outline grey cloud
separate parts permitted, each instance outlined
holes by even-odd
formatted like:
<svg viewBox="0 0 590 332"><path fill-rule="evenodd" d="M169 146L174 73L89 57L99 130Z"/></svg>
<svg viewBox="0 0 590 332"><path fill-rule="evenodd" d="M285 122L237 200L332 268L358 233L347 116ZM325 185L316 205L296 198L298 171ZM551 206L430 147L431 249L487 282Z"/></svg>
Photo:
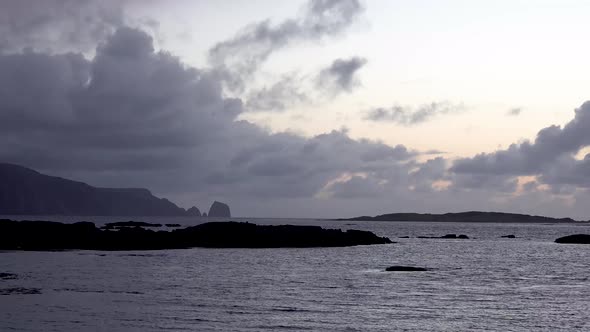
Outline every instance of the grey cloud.
<svg viewBox="0 0 590 332"><path fill-rule="evenodd" d="M246 106L249 111L269 111L278 112L283 111L293 106L307 103L311 100L307 92L303 91L300 80L295 73L289 75L285 75L278 81L269 86L266 86L258 90L252 91L248 94Z"/></svg>
<svg viewBox="0 0 590 332"><path fill-rule="evenodd" d="M451 170L457 173L523 175L533 175L541 173L545 168L549 167L557 161L560 156L575 154L582 148L590 144L590 108L590 100L575 110L575 118L563 127L553 125L539 131L534 142L527 141L517 144L510 145L508 149L497 151L493 153L482 153L470 158L459 159L454 164Z"/></svg>
<svg viewBox="0 0 590 332"><path fill-rule="evenodd" d="M435 102L423 105L415 109L409 107L399 106L395 106L388 108L376 108L371 110L366 113L365 118L366 120L378 122L391 122L406 126L411 126L426 122L439 115L454 113L463 111L466 108L461 104L452 104L448 102Z"/></svg>
<svg viewBox="0 0 590 332"><path fill-rule="evenodd" d="M521 114L523 110L521 109L523 108L511 108L506 114L506 115L511 116L517 116Z"/></svg>
<svg viewBox="0 0 590 332"><path fill-rule="evenodd" d="M95 57L89 61L79 54L48 55L36 52L0 56L0 159L32 167L53 174L70 177L104 186L146 186L158 193L191 193L195 196L238 197L243 200L286 197L311 199L327 183L345 173L370 172L383 175L395 169L402 175L406 164L416 154L401 146L392 147L376 141L351 139L345 131L336 131L308 138L286 133L270 134L249 122L235 120L244 110L241 100L224 97L221 80L212 72L187 66L166 52L155 52L148 35L136 29L120 28L113 36L99 46Z"/></svg>
<svg viewBox="0 0 590 332"><path fill-rule="evenodd" d="M219 43L210 49L209 58L212 65L219 70L221 76L231 88L239 90L243 88L244 79L251 76L259 67L273 52L286 46L292 42L300 40L317 40L340 33L353 22L363 9L358 0L310 0L306 5L304 12L300 17L286 20L278 24L274 25L268 20L249 25L233 38Z"/></svg>
<svg viewBox="0 0 590 332"><path fill-rule="evenodd" d="M32 48L39 51L63 52L63 50L78 51L78 50L87 51L93 49L97 40L101 40L123 24L123 2L111 0L100 1L90 0L46 0L42 1L28 0L8 0L0 2L0 52L12 52L19 51L24 48Z"/></svg>
<svg viewBox="0 0 590 332"><path fill-rule="evenodd" d="M316 81L316 86L321 89L325 89L329 91L333 94L337 94L341 92L351 92L353 88L360 84L355 75L367 62L366 58L356 57L357 56L346 59L337 59L333 61L331 65L321 71Z"/></svg>

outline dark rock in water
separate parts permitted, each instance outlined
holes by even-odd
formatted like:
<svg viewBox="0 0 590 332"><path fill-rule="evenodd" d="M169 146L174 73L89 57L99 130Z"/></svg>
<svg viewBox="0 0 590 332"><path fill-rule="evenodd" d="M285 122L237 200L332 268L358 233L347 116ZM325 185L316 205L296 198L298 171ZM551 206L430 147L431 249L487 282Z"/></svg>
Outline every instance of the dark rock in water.
<svg viewBox="0 0 590 332"><path fill-rule="evenodd" d="M556 243L569 244L590 244L590 235L588 234L574 234L576 235L572 235L559 238L555 240Z"/></svg>
<svg viewBox="0 0 590 332"><path fill-rule="evenodd" d="M181 225L179 224L172 223L170 224L164 224L168 227L174 228L177 227L181 227Z"/></svg>
<svg viewBox="0 0 590 332"><path fill-rule="evenodd" d="M404 266L392 266L387 268L386 267L386 271L391 272L413 272L428 271L428 269L420 267Z"/></svg>
<svg viewBox="0 0 590 332"><path fill-rule="evenodd" d="M124 222L119 222L107 223L105 224L106 228L110 228L129 227L162 227L162 224L153 223L141 222L131 221L128 221Z"/></svg>
<svg viewBox="0 0 590 332"><path fill-rule="evenodd" d="M457 236L456 234L446 234L446 235L438 237L424 236L419 236L416 238L425 239L469 239L469 237L467 235L461 234Z"/></svg>
<svg viewBox="0 0 590 332"><path fill-rule="evenodd" d="M22 221L0 220L0 250L56 250L77 249L100 250L140 250L175 249L197 247L224 248L268 248L291 247L334 247L393 243L388 238L376 236L373 232L353 230L324 229L318 226L296 226L292 225L270 226L239 222L215 222L169 231L155 231L138 227L120 227L115 231L98 229L90 222L67 224L45 221Z"/></svg>
<svg viewBox="0 0 590 332"><path fill-rule="evenodd" d="M513 239L517 237L516 236L512 234L508 235L504 235L500 237L503 238L509 238Z"/></svg>
<svg viewBox="0 0 590 332"><path fill-rule="evenodd" d="M411 238L408 236L401 236L398 238Z"/></svg>
<svg viewBox="0 0 590 332"><path fill-rule="evenodd" d="M17 279L17 275L16 274L8 273L0 273L0 280L10 280Z"/></svg>
<svg viewBox="0 0 590 332"><path fill-rule="evenodd" d="M187 215L192 216L196 216L200 217L201 216L201 212L200 211L197 207L193 206L187 210Z"/></svg>
<svg viewBox="0 0 590 332"><path fill-rule="evenodd" d="M221 202L215 201L211 206L209 210L208 216L211 217L217 217L230 218L231 214L229 206L226 204Z"/></svg>
<svg viewBox="0 0 590 332"><path fill-rule="evenodd" d="M41 294L41 290L38 288L30 288L16 287L14 288L6 288L0 289L0 295L8 295L17 294L24 295Z"/></svg>

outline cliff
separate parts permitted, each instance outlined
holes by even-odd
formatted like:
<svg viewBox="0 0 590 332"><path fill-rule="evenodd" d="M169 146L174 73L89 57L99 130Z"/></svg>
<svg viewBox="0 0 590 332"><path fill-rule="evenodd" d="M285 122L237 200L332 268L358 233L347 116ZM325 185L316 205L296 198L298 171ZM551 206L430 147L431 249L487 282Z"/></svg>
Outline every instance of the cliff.
<svg viewBox="0 0 590 332"><path fill-rule="evenodd" d="M155 197L148 189L132 188L102 188L94 187L84 183L42 174L33 170L17 165L0 163L0 215L75 215L86 216L91 215L114 216L179 216L186 215L186 211L166 199Z"/></svg>

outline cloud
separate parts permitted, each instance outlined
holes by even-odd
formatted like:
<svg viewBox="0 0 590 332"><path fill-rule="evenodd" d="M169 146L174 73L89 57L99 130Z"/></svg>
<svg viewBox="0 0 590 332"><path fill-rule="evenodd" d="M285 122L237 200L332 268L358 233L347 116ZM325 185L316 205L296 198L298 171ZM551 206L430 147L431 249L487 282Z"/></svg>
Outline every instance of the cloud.
<svg viewBox="0 0 590 332"><path fill-rule="evenodd" d="M265 86L258 90L251 91L246 98L247 102L246 105L249 111L264 111L281 112L294 106L310 102L309 92L303 89L301 81L294 72L291 74L285 75L279 80L273 83L269 86Z"/></svg>
<svg viewBox="0 0 590 332"><path fill-rule="evenodd" d="M20 0L16 1L0 1L0 52L17 52L25 48L33 48L38 51L64 52L64 50L75 51L81 50L85 51L92 50L95 46L95 42L102 39L112 33L114 29L122 25L124 20L123 9L124 2L111 0L100 1L58 0L46 0L42 1L28 0Z"/></svg>
<svg viewBox="0 0 590 332"><path fill-rule="evenodd" d="M491 153L482 153L470 158L457 159L449 170L457 176L467 178L502 179L510 181L520 176L531 176L535 178L535 183L546 186L547 190L556 195L570 194L590 188L590 156L586 155L581 160L576 157L581 150L590 145L590 134L588 130L590 126L590 102L586 102L575 111L575 117L563 127L553 125L540 130L533 142L527 141L510 145L508 149L498 151Z"/></svg>
<svg viewBox="0 0 590 332"><path fill-rule="evenodd" d="M508 116L517 116L521 114L523 110L522 108L512 108L505 114Z"/></svg>
<svg viewBox="0 0 590 332"><path fill-rule="evenodd" d="M356 78L355 74L367 63L367 59L356 56L346 59L337 59L332 62L331 65L321 71L316 80L316 87L319 89L325 89L334 95L343 92L351 92L353 88L354 88L360 84Z"/></svg>
<svg viewBox="0 0 590 332"><path fill-rule="evenodd" d="M590 101L579 108L574 119L564 127L552 126L540 131L535 141L515 144L508 149L451 162L441 157L419 162L424 155L402 145L391 146L378 141L352 138L345 129L308 137L287 133L272 133L241 119L240 115L252 108L273 110L291 106L286 101L302 99L308 91L290 88L299 86L298 76L283 77L257 93L249 93L247 99L230 97L224 90L226 79L217 68L196 68L181 62L177 57L154 47L152 37L141 30L122 26L104 35L81 33L81 52L71 52L66 37L62 54L48 47L41 31L31 29L21 43L10 44L16 48L29 43L33 49L0 53L0 160L25 165L48 173L88 182L100 186L147 187L186 206L190 206L215 199L225 200L241 215L329 217L404 211L435 212L475 209L520 211L528 207L541 214L581 216L589 212L587 205L590 171L590 157L577 155L590 141ZM304 38L318 39L336 34L350 24L362 9L356 1L314 1L309 3L306 14L290 21L298 27L295 34L280 25L265 24L269 33L287 33L286 45L260 37L261 45L271 44L270 52ZM373 121L393 121L410 126L462 108L448 103L433 103L416 108L387 109ZM334 77L343 77L341 88L353 85L356 70L342 70ZM534 185L520 185L518 176L533 176ZM235 44L237 52L244 52L255 43ZM70 24L83 25L83 19L73 17ZM84 51L91 43L95 52ZM517 194L519 186L527 190ZM79 43L72 38L72 48ZM54 18L65 22L71 18ZM248 60L238 56L234 61Z"/></svg>
<svg viewBox="0 0 590 332"><path fill-rule="evenodd" d="M268 20L249 25L231 39L217 43L209 51L209 61L218 71L230 88L237 90L243 89L244 79L251 77L258 69L263 62L274 52L296 41L313 40L320 40L326 37L338 35L354 22L357 17L363 12L363 8L358 0L310 0L306 5L303 14L295 18L286 20L277 24L273 24Z"/></svg>
<svg viewBox="0 0 590 332"><path fill-rule="evenodd" d="M434 102L432 103L423 105L415 109L408 107L396 105L389 108L376 108L367 112L365 116L365 120L380 122L389 122L407 126L417 125L431 120L431 119L440 115L461 112L466 108L461 104L452 104L448 102Z"/></svg>
<svg viewBox="0 0 590 332"><path fill-rule="evenodd" d="M79 53L53 55L36 52L0 55L0 159L54 174L71 177L101 186L146 186L158 193L170 193L194 200L212 197L238 200L251 203L259 199L302 198L312 199L329 182L345 173L365 172L379 180L389 174L407 174L407 164L416 154L401 145L391 146L375 141L350 138L346 131L334 131L308 138L288 133L271 134L252 124L237 119L245 110L242 100L224 97L221 80L211 71L190 67L168 53L155 51L150 36L139 30L123 27L98 47L94 58L88 60Z"/></svg>

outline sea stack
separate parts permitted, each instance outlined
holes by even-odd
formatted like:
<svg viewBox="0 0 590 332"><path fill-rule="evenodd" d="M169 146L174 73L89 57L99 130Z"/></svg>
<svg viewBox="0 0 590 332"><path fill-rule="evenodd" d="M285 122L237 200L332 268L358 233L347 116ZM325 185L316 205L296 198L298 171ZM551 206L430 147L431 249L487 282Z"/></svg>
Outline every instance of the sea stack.
<svg viewBox="0 0 590 332"><path fill-rule="evenodd" d="M192 216L196 216L201 217L201 213L199 209L197 207L193 206L187 210L187 215Z"/></svg>
<svg viewBox="0 0 590 332"><path fill-rule="evenodd" d="M226 204L221 202L215 201L211 206L209 210L208 216L211 217L215 217L230 218L231 216L230 207Z"/></svg>

